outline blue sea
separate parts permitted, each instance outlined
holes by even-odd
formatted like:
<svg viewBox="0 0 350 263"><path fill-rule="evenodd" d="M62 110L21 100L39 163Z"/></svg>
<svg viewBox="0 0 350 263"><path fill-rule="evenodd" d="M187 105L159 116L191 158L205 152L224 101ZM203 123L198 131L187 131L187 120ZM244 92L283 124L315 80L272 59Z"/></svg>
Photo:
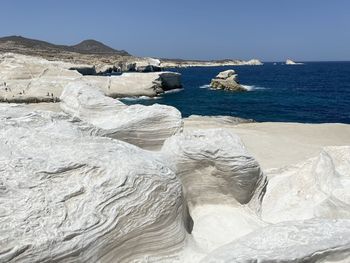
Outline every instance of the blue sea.
<svg viewBox="0 0 350 263"><path fill-rule="evenodd" d="M272 121L314 123L350 123L350 62L307 62L303 65L290 65L266 63L262 66L199 67L168 69L182 74L183 91L165 94L156 99L128 99L122 100L129 105L137 103L148 105L159 103L173 106L180 110L184 118L192 114L203 115L226 115L252 119L259 121ZM247 86L250 91L237 93L228 91L216 90L211 90L208 84L219 72L228 69L234 69L238 75L240 83Z"/></svg>

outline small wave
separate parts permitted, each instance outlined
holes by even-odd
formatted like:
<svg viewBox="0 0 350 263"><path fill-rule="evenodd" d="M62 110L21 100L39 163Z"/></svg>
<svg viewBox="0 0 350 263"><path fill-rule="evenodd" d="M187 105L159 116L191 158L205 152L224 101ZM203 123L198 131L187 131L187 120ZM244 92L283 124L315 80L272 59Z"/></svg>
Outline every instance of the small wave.
<svg viewBox="0 0 350 263"><path fill-rule="evenodd" d="M185 90L182 88L177 88L179 89L174 89L163 92L166 94L172 93L176 93Z"/></svg>
<svg viewBox="0 0 350 263"><path fill-rule="evenodd" d="M264 90L268 88L262 87L260 87L252 85L242 85L247 91L262 90Z"/></svg>
<svg viewBox="0 0 350 263"><path fill-rule="evenodd" d="M141 96L137 97L128 97L120 98L120 100L129 101L147 100L159 99L162 97L154 97L144 96Z"/></svg>
<svg viewBox="0 0 350 263"><path fill-rule="evenodd" d="M210 88L210 84L205 84L207 85L203 85L198 88L201 88L203 89Z"/></svg>

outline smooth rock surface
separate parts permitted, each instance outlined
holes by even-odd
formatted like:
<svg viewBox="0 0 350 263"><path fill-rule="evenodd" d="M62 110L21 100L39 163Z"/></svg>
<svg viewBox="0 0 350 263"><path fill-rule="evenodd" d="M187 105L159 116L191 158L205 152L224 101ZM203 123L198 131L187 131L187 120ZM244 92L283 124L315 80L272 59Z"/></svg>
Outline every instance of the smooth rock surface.
<svg viewBox="0 0 350 263"><path fill-rule="evenodd" d="M125 141L143 148L152 149L157 149L161 147L165 139L181 131L183 123L181 117L181 113L175 108L168 106L156 104L151 106L136 105L128 106L119 101L106 96L99 90L84 82L78 81L70 83L66 86L61 96L61 109L72 116L91 124L98 129L97 135L105 136Z"/></svg>
<svg viewBox="0 0 350 263"><path fill-rule="evenodd" d="M201 127L204 123L206 127L219 128L229 128L233 126L233 125L237 125L243 123L251 123L255 122L251 119L246 119L237 117L229 116L211 116L193 115L188 116L190 117L184 118L184 122L186 123L187 127L197 127L195 126Z"/></svg>
<svg viewBox="0 0 350 263"><path fill-rule="evenodd" d="M129 144L106 138L86 136L88 129L84 134L76 122L70 122L64 114L45 112L31 112L23 107L8 105L0 105L0 212L0 262L124 262L139 261L157 262L171 259L176 260L176 253L183 247L186 234L186 216L180 183L174 173L161 162L153 158L149 153Z"/></svg>
<svg viewBox="0 0 350 263"><path fill-rule="evenodd" d="M329 146L337 146L350 145L350 124L344 124L335 123L315 124L294 123L272 122L266 122L260 123L256 122L250 123L234 123L222 122L222 117L213 117L207 118L197 118L195 122L188 118L184 118L184 130L189 131L201 129L205 129L224 128L229 131L236 134L240 137L247 149L255 158L259 163L263 170L275 168L282 168L286 166L293 165L319 155L323 148Z"/></svg>
<svg viewBox="0 0 350 263"><path fill-rule="evenodd" d="M350 195L349 191L350 183L350 146L344 146L342 147L328 147L323 150L318 157L314 158L302 163L282 169L271 171L268 175L268 183L262 205L262 218L266 221L274 223L291 220L299 220L315 218L325 218L334 219L341 218L350 219Z"/></svg>
<svg viewBox="0 0 350 263"><path fill-rule="evenodd" d="M259 229L235 241L216 250L200 262L207 263L248 263L253 262L266 263L289 262L348 262L350 259L350 220L314 220L304 221L293 221L285 222Z"/></svg>

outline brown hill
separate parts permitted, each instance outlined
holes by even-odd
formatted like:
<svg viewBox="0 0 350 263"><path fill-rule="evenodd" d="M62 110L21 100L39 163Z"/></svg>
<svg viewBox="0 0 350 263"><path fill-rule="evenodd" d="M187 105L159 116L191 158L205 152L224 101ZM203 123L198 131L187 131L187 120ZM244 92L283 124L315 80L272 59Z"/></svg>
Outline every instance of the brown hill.
<svg viewBox="0 0 350 263"><path fill-rule="evenodd" d="M84 54L107 54L123 56L130 56L130 54L123 50L117 50L110 47L102 43L95 40L85 40L78 44L70 46L66 45L58 45L43 41L27 38L20 36L8 36L0 38L0 51L7 52L18 52L19 50L26 51L24 50L35 52L35 51L54 52L74 52Z"/></svg>

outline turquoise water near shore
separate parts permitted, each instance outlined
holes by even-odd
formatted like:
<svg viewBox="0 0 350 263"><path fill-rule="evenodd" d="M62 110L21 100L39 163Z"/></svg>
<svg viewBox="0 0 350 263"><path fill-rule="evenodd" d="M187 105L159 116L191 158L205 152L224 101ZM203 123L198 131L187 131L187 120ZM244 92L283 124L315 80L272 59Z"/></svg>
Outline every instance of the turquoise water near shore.
<svg viewBox="0 0 350 263"><path fill-rule="evenodd" d="M159 103L173 106L179 109L184 117L194 114L201 115L226 115L253 119L257 121L273 121L315 123L335 122L340 123L350 123L350 62L308 62L303 65L289 65L266 63L262 66L236 66L214 67L200 67L168 69L182 74L183 91L168 93L156 99L124 99L123 102L130 104L138 103L148 105ZM240 83L247 86L250 91L238 93L219 90L211 90L209 86L210 80L220 72L228 69L234 69L238 74Z"/></svg>

